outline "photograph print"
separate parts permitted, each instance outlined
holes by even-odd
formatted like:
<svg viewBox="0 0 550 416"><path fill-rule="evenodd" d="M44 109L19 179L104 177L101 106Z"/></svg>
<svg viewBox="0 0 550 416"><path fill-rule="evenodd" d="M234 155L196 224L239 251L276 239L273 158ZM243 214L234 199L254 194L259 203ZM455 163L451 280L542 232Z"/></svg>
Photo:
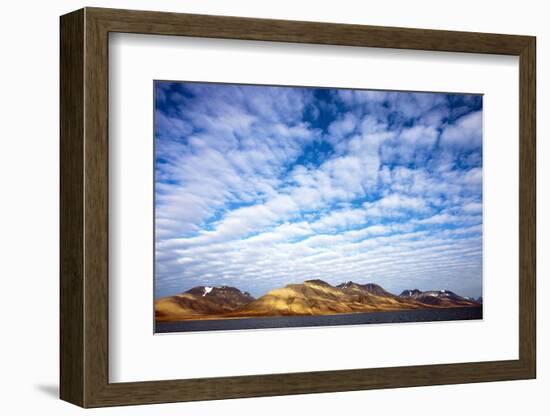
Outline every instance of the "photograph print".
<svg viewBox="0 0 550 416"><path fill-rule="evenodd" d="M391 91L316 87L255 85L169 81L154 81L154 303L155 333L270 328L468 320L482 319L483 189L482 151L483 109L481 94Z"/></svg>

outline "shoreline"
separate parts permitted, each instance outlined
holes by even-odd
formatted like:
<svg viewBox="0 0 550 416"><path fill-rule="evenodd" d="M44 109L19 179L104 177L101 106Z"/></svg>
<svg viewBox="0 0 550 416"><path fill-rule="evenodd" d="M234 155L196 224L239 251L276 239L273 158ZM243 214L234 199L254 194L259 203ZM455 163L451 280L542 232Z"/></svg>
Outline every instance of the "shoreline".
<svg viewBox="0 0 550 416"><path fill-rule="evenodd" d="M446 308L405 309L385 311L380 311L326 314L320 315L290 315L231 317L214 317L173 321L155 321L155 333L163 333L232 330L272 328L280 328L330 326L375 324L446 321L469 320L478 320L483 319L483 305L478 306L465 306Z"/></svg>

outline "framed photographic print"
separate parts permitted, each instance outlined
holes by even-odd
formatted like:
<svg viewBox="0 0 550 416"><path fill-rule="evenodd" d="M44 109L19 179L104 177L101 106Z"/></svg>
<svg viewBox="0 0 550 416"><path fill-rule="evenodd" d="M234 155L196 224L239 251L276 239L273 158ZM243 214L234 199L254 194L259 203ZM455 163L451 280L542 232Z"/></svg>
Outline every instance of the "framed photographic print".
<svg viewBox="0 0 550 416"><path fill-rule="evenodd" d="M460 94L186 82L155 81L155 274L155 332L240 329L473 319L482 319L482 95Z"/></svg>
<svg viewBox="0 0 550 416"><path fill-rule="evenodd" d="M535 297L535 37L88 8L61 17L61 398L84 407L92 407L535 378L536 370Z"/></svg>

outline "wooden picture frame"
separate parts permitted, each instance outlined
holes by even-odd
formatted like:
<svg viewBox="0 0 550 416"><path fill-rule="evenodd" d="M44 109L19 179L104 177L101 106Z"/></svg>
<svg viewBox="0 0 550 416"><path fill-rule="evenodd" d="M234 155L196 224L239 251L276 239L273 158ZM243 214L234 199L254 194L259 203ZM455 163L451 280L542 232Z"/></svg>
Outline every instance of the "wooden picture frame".
<svg viewBox="0 0 550 416"><path fill-rule="evenodd" d="M536 127L535 64L536 43L534 37L523 36L275 20L92 8L86 8L62 16L60 21L61 39L61 105L61 159L60 326L60 395L62 399L83 407L93 407L313 393L536 378L536 166L535 131ZM519 360L514 360L347 370L123 383L110 383L108 376L108 139L108 35L113 32L338 45L509 55L518 56L520 69L519 116L520 198L519 215Z"/></svg>

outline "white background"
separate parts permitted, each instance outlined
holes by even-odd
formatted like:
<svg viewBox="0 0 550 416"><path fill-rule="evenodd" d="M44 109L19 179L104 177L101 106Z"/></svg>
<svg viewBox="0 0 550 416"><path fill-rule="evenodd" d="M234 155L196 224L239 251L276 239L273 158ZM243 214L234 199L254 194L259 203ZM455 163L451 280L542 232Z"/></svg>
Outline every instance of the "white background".
<svg viewBox="0 0 550 416"><path fill-rule="evenodd" d="M538 35L538 213L538 245L539 351L538 380L405 389L162 405L87 411L88 414L189 414L198 415L221 414L295 414L301 412L332 415L345 409L378 411L390 414L428 415L433 414L462 415L468 410L475 414L547 414L550 364L544 355L549 333L542 330L549 315L541 300L550 296L549 285L544 283L544 243L550 236L549 224L541 218L542 211L548 210L548 191L542 191L550 171L542 165L550 162L550 147L543 140L544 104L550 98L545 65L550 52L550 34L544 2L527 0L520 2L489 1L483 2L464 0L451 6L435 1L358 2L353 0L300 2L287 0L257 2L244 0L218 1L89 1L8 2L0 14L2 35L1 93L2 149L0 156L2 199L0 220L2 283L2 339L0 359L2 399L0 409L7 414L24 414L34 412L59 415L77 414L84 411L56 399L58 380L58 43L58 15L88 5L218 14L463 30Z"/></svg>
<svg viewBox="0 0 550 416"><path fill-rule="evenodd" d="M518 123L518 88L519 70L517 57L413 51L309 45L116 34L110 40L110 197L110 272L109 277L110 381L120 382L292 372L518 359L518 192L509 192L519 187ZM398 325L347 326L205 333L201 332L152 336L153 260L153 124L152 79L174 79L344 87L465 92L483 93L484 207L483 251L484 269L484 321L439 322ZM503 224L507 224L508 238L502 238Z"/></svg>

